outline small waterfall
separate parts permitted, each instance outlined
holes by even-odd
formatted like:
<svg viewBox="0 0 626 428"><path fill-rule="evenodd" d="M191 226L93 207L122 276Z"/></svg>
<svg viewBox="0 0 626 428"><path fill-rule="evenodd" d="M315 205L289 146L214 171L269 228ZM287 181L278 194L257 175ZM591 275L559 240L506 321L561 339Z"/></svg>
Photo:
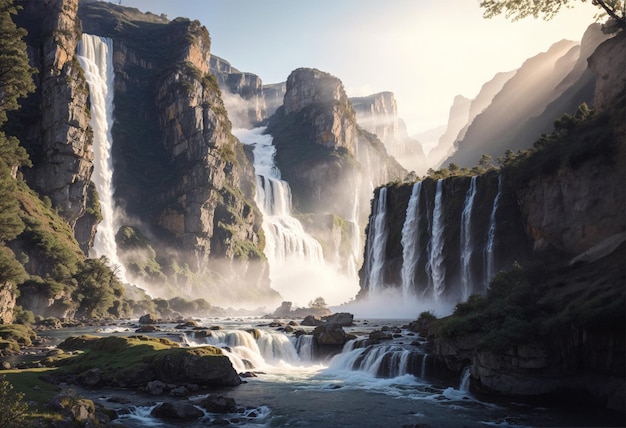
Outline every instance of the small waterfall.
<svg viewBox="0 0 626 428"><path fill-rule="evenodd" d="M401 234L401 243L403 250L403 262L401 271L402 289L402 294L405 299L414 293L414 282L415 272L419 259L419 250L420 244L418 227L419 227L420 216L419 207L422 181L414 183L412 190L406 213L406 217Z"/></svg>
<svg viewBox="0 0 626 428"><path fill-rule="evenodd" d="M385 256L385 249L387 241L386 213L387 205L387 187L380 187L378 198L374 204L368 231L368 237L366 245L366 274L368 278L368 291L370 295L374 295L382 289L383 283Z"/></svg>
<svg viewBox="0 0 626 428"><path fill-rule="evenodd" d="M470 391L471 372L469 367L465 367L462 373L459 386L459 391L469 393Z"/></svg>
<svg viewBox="0 0 626 428"><path fill-rule="evenodd" d="M314 339L312 335L308 334L302 334L296 338L295 342L295 346L298 355L300 359L304 362L309 362L313 361L314 345Z"/></svg>
<svg viewBox="0 0 626 428"><path fill-rule="evenodd" d="M444 260L444 243L445 239L444 232L445 228L443 204L443 179L437 181L432 221L431 238L429 247L429 257L427 267L432 283L433 296L436 303L444 290L445 271Z"/></svg>
<svg viewBox="0 0 626 428"><path fill-rule="evenodd" d="M94 244L93 251L95 257L106 256L109 260L112 266L117 267L120 279L125 282L125 270L118 257L115 236L118 226L115 216L114 191L112 179L113 171L111 152L112 145L113 105L114 76L113 61L113 44L111 39L87 34L83 34L77 48L78 58L81 66L84 70L90 93L90 110L91 114L90 125L93 131L94 170L92 178L97 190L103 219L99 225Z"/></svg>
<svg viewBox="0 0 626 428"><path fill-rule="evenodd" d="M420 371L420 377L421 379L425 379L426 373L426 369L427 365L428 354L424 354L422 359Z"/></svg>
<svg viewBox="0 0 626 428"><path fill-rule="evenodd" d="M293 344L286 335L281 333L264 331L258 331L258 340L248 331L237 330L229 331L220 330L211 332L211 336L206 337L206 343L218 347L222 348L231 361L235 369L239 372L257 368L263 368L269 363L282 362L290 364L295 364L301 361Z"/></svg>
<svg viewBox="0 0 626 428"><path fill-rule="evenodd" d="M472 249L471 230L471 215L475 197L477 192L477 176L473 176L470 182L470 186L466 194L461 220L461 252L460 256L461 266L461 275L462 297L463 301L467 300L472 291L471 288L473 283L470 266L471 266Z"/></svg>
<svg viewBox="0 0 626 428"><path fill-rule="evenodd" d="M334 356L327 371L331 372L342 371L362 371L379 378L393 378L409 374L417 375L417 368L420 366L419 361L423 354L395 345L372 345L362 348L354 348L354 343L349 347L345 347L341 354Z"/></svg>
<svg viewBox="0 0 626 428"><path fill-rule="evenodd" d="M498 175L498 182L497 193L494 199L492 210L490 215L488 232L487 233L487 241L484 250L484 259L485 263L484 274L485 275L484 282L486 287L493 277L495 273L495 266L494 255L496 232L496 215L502 192L502 176Z"/></svg>
<svg viewBox="0 0 626 428"><path fill-rule="evenodd" d="M272 143L272 135L263 134L265 128L258 128L252 131L242 130L233 131L244 144L253 145L254 163L255 172L257 176L257 190L256 201L263 212L263 228L266 238L265 254L270 265L270 277L275 279L280 268L287 262L297 260L316 265L323 265L324 261L322 248L319 242L305 232L300 222L291 215L291 193L288 183L282 180L280 172L273 161L276 150Z"/></svg>

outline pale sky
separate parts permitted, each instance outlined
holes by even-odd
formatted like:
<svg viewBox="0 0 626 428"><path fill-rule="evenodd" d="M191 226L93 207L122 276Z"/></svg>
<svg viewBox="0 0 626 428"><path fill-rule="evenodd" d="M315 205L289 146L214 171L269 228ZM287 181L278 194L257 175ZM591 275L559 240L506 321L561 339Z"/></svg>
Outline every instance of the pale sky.
<svg viewBox="0 0 626 428"><path fill-rule="evenodd" d="M292 70L301 67L312 67L331 73L342 81L349 96L361 96L383 91L393 91L398 103L399 116L405 120L411 135L446 123L450 106L456 94L474 98L482 85L498 72L516 69L528 58L546 50L554 43L563 39L579 41L599 10L588 2L574 2L574 9L564 9L551 21L529 18L514 23L501 17L484 20L478 0L163 0L122 0L122 5L158 14L165 13L170 20L180 16L199 20L209 31L212 42L211 52L227 60L239 70L256 74L267 84L285 81Z"/></svg>

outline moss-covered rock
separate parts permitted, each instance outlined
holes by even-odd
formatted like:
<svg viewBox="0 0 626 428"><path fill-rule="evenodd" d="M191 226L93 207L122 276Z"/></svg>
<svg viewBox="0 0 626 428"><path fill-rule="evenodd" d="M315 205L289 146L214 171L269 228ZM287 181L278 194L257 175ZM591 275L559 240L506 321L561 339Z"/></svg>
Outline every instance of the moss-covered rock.
<svg viewBox="0 0 626 428"><path fill-rule="evenodd" d="M124 387L143 387L149 382L157 380L169 383L193 383L203 386L226 386L239 385L241 381L227 356L218 348L211 346L192 348L180 348L178 344L167 339L142 336L119 337L115 336L101 337L83 335L69 338L59 345L62 350L75 352L58 355L54 360L47 361L48 364L61 367L62 372L79 376L78 379L94 379L93 373L86 373L95 368L99 368L98 383L105 385Z"/></svg>

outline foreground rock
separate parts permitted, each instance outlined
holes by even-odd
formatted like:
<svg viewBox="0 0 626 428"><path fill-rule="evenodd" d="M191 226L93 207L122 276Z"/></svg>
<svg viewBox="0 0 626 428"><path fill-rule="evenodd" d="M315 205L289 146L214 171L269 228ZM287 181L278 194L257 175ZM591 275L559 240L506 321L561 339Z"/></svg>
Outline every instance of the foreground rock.
<svg viewBox="0 0 626 428"><path fill-rule="evenodd" d="M83 354L66 353L46 360L46 365L62 367L59 371L69 379L90 387L101 385L128 388L140 388L145 389L156 380L166 384L187 385L192 384L200 387L219 386L233 386L241 384L241 380L227 356L223 354L221 349L211 346L192 348L181 348L178 344L166 339L150 338L145 336L113 337L100 338L92 336L70 337L60 344L59 348L68 351L83 350Z"/></svg>
<svg viewBox="0 0 626 428"><path fill-rule="evenodd" d="M151 415L158 418L167 419L174 419L182 421L188 421L200 418L200 417L204 416L204 412L189 403L181 402L165 402L158 405L151 411Z"/></svg>

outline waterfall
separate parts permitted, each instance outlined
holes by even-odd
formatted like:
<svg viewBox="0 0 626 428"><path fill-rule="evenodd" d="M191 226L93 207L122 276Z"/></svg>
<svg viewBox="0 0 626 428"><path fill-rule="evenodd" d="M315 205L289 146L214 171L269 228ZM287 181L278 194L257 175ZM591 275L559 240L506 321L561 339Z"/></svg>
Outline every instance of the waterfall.
<svg viewBox="0 0 626 428"><path fill-rule="evenodd" d="M466 194L464 205L461 218L461 243L460 247L461 251L460 257L461 265L462 300L465 301L471 293L471 288L473 283L471 275L472 242L471 235L471 215L474 201L477 191L477 176L473 176L470 182L470 186Z"/></svg>
<svg viewBox="0 0 626 428"><path fill-rule="evenodd" d="M495 266L494 255L496 231L496 215L502 192L502 176L498 175L498 182L497 193L494 199L492 210L490 215L488 232L487 233L487 242L484 249L485 271L484 269L485 279L485 288L493 277L495 273Z"/></svg>
<svg viewBox="0 0 626 428"><path fill-rule="evenodd" d="M368 230L368 237L366 245L366 272L369 286L368 291L370 295L374 295L382 289L383 283L385 256L385 249L387 241L386 213L387 205L387 187L380 187L378 198L373 205L373 209Z"/></svg>
<svg viewBox="0 0 626 428"><path fill-rule="evenodd" d="M470 391L470 386L471 374L470 369L469 367L465 367L462 373L459 386L459 391L463 392L467 392L466 393Z"/></svg>
<svg viewBox="0 0 626 428"><path fill-rule="evenodd" d="M444 290L445 271L444 260L444 243L445 239L444 232L445 228L443 204L443 179L437 181L433 212L429 257L427 267L432 283L433 296L436 303Z"/></svg>
<svg viewBox="0 0 626 428"><path fill-rule="evenodd" d="M328 305L342 304L353 298L358 293L358 283L356 276L348 277L346 272L341 272L341 266L336 266L326 262L321 244L304 230L302 223L292 215L291 204L291 192L288 183L281 179L281 173L274 161L276 149L273 145L272 135L264 134L266 127L261 127L250 130L238 129L231 131L241 142L253 148L254 164L257 181L255 200L263 215L262 227L265 235L265 245L264 252L269 264L269 275L272 288L279 292L283 299L290 301L295 305L306 304L319 297L323 297Z"/></svg>
<svg viewBox="0 0 626 428"><path fill-rule="evenodd" d="M419 229L420 214L419 210L421 187L421 181L414 183L406 212L406 216L401 233L401 243L403 250L403 262L401 270L402 290L403 297L406 298L414 293L414 282L415 272L419 259L419 249L420 245L419 236Z"/></svg>
<svg viewBox="0 0 626 428"><path fill-rule="evenodd" d="M312 237L305 232L302 225L291 213L291 192L288 183L282 180L280 172L274 162L275 148L272 143L272 135L261 134L266 128L258 128L252 132L245 132L241 129L237 132L239 139L245 144L253 145L254 165L257 181L256 203L261 208L263 216L263 229L265 233L266 241L265 254L270 265L270 278L274 277L285 263L296 260L317 265L323 265L323 253L321 245Z"/></svg>
<svg viewBox="0 0 626 428"><path fill-rule="evenodd" d="M422 359L420 371L420 377L421 379L425 379L426 374L427 360L428 354L424 354Z"/></svg>
<svg viewBox="0 0 626 428"><path fill-rule="evenodd" d="M293 344L285 334L260 330L257 331L258 339L247 331L239 330L226 331L222 330L216 331L211 331L211 335L205 338L206 343L218 347L222 348L224 353L228 356L235 369L240 372L256 368L263 368L269 363L275 363L282 362L290 364L299 363L300 359Z"/></svg>
<svg viewBox="0 0 626 428"><path fill-rule="evenodd" d="M113 171L111 151L112 145L113 106L114 74L112 57L113 53L113 44L111 39L87 34L83 34L78 46L78 59L84 71L90 93L90 125L93 131L94 168L92 178L99 196L100 207L103 219L99 225L94 244L93 251L95 257L106 256L113 267L118 269L118 274L121 280L126 282L125 270L118 257L115 235L119 225L115 216L115 207L113 195Z"/></svg>
<svg viewBox="0 0 626 428"><path fill-rule="evenodd" d="M339 371L362 371L379 378L393 378L407 374L418 375L421 369L420 359L423 359L423 354L395 345L372 345L362 348L345 347L341 354L336 355L331 361L327 371L331 373Z"/></svg>
<svg viewBox="0 0 626 428"><path fill-rule="evenodd" d="M302 334L295 339L295 347L297 351L298 355L303 362L309 362L313 361L314 346L315 342L313 336L309 334Z"/></svg>

